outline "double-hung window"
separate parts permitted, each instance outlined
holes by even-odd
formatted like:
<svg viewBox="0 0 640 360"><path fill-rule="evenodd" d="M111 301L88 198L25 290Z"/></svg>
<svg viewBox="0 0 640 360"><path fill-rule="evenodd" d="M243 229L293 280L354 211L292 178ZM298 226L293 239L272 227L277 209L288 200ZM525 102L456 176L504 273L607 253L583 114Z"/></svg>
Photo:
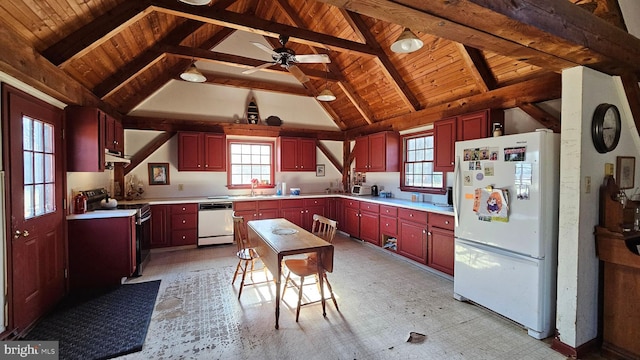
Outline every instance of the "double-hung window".
<svg viewBox="0 0 640 360"><path fill-rule="evenodd" d="M228 151L230 168L228 172L228 188L247 188L251 187L253 181L257 182L257 187L273 187L274 181L274 142L269 142L234 140L230 140L228 144Z"/></svg>
<svg viewBox="0 0 640 360"><path fill-rule="evenodd" d="M402 191L412 191L430 193L444 193L446 180L444 172L438 172L434 171L434 164L435 152L433 131L402 135L402 146L403 152L400 187Z"/></svg>

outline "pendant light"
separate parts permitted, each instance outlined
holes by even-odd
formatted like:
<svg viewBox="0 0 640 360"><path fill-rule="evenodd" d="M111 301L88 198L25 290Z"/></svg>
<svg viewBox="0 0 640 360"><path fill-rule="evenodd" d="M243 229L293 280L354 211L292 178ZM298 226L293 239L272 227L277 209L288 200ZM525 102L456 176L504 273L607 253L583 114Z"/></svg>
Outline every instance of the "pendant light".
<svg viewBox="0 0 640 360"><path fill-rule="evenodd" d="M322 101L329 102L327 101L332 101L336 100L336 96L333 94L329 88L328 79L328 74L329 70L327 65L326 78L325 89L320 92L316 98L317 100Z"/></svg>
<svg viewBox="0 0 640 360"><path fill-rule="evenodd" d="M211 1L212 0L178 0L181 2L191 5L200 6L204 5L208 5Z"/></svg>
<svg viewBox="0 0 640 360"><path fill-rule="evenodd" d="M405 28L401 34L395 42L391 46L391 50L396 53L410 53L419 50L423 45L423 41L418 38L409 28Z"/></svg>
<svg viewBox="0 0 640 360"><path fill-rule="evenodd" d="M206 81L206 77L198 70L195 64L195 60L192 56L192 61L190 65L184 72L180 74L180 78L188 82L201 83ZM192 44L195 50L195 36L192 32Z"/></svg>

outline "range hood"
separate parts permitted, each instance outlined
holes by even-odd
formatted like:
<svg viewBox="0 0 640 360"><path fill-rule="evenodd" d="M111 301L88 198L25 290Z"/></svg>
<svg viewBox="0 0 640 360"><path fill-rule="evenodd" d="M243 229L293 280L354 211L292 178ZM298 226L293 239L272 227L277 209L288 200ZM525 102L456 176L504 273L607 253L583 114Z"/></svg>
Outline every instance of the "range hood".
<svg viewBox="0 0 640 360"><path fill-rule="evenodd" d="M125 163L129 164L131 161L122 157L119 157L107 151L105 151L105 163L110 163L108 162L114 163L118 162L119 163Z"/></svg>

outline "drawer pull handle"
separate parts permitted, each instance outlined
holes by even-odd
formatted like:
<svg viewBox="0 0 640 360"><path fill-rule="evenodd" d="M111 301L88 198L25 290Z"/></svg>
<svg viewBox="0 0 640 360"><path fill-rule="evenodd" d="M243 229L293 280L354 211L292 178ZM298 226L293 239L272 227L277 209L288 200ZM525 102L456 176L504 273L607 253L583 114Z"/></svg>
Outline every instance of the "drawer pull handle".
<svg viewBox="0 0 640 360"><path fill-rule="evenodd" d="M447 221L446 219L445 224L448 225L449 223L448 219Z"/></svg>
<svg viewBox="0 0 640 360"><path fill-rule="evenodd" d="M186 222L186 220L182 220L182 223L185 224Z"/></svg>

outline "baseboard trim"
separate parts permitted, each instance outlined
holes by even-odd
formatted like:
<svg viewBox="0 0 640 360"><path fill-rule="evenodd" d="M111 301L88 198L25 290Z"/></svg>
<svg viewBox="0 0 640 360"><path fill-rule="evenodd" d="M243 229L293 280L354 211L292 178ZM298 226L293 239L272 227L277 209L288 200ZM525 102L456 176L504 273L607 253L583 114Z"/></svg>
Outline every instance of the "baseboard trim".
<svg viewBox="0 0 640 360"><path fill-rule="evenodd" d="M596 338L593 339L583 344L576 348L570 346L560 341L556 335L552 341L551 348L565 356L578 359L583 358L587 355L592 353L599 352L600 348L600 341Z"/></svg>

